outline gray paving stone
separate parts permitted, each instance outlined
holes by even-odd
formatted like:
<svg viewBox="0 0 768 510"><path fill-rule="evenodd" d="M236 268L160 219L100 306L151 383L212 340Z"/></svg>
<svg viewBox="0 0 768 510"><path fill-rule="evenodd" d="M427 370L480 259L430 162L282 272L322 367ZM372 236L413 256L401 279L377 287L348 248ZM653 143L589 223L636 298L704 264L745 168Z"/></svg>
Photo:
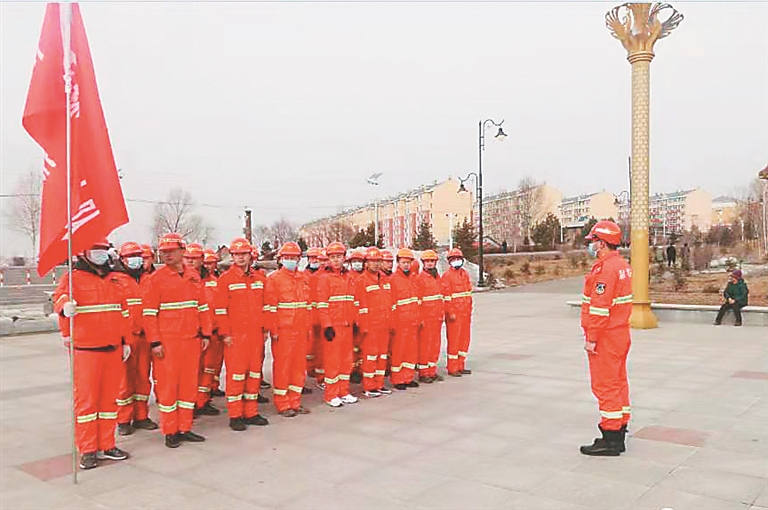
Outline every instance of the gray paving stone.
<svg viewBox="0 0 768 510"><path fill-rule="evenodd" d="M604 478L573 472L565 472L554 477L537 487L532 493L539 496L569 503L574 503L592 508L619 509L629 508L634 501L647 491L649 487L638 484L614 481L607 485ZM610 486L610 490L605 489Z"/></svg>
<svg viewBox="0 0 768 510"><path fill-rule="evenodd" d="M409 504L413 503L422 508L431 509L461 508L484 509L493 509L506 508L514 494L504 489L467 480L457 479L429 489L408 500Z"/></svg>
<svg viewBox="0 0 768 510"><path fill-rule="evenodd" d="M667 488L654 487L644 494L629 507L633 510L659 510L668 508L676 510L747 510L750 506L743 503L718 499L677 491Z"/></svg>
<svg viewBox="0 0 768 510"><path fill-rule="evenodd" d="M685 467L680 467L659 483L657 487L661 489L669 489L738 503L753 504L766 486L766 479L731 473L701 468Z"/></svg>

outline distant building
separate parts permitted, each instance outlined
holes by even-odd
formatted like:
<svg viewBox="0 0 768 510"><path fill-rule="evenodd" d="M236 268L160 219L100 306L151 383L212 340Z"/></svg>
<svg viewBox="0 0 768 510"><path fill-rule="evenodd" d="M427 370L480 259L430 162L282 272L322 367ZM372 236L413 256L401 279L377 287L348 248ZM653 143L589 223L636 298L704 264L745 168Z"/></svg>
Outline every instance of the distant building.
<svg viewBox="0 0 768 510"><path fill-rule="evenodd" d="M710 194L699 188L689 190L679 191L669 193L655 194L650 197L649 234L651 241L655 244L662 244L666 242L669 235L673 233L679 235L686 231L690 231L694 226L702 233L709 232L712 222L712 199Z"/></svg>
<svg viewBox="0 0 768 510"><path fill-rule="evenodd" d="M458 193L460 183L457 179L449 178L447 180L430 184L393 196L378 200L379 230L387 247L410 246L420 224L425 221L431 224L433 235L440 245L449 245L452 228L467 219L472 219L473 192ZM352 233L365 229L375 221L376 209L375 203L371 202L362 206L349 209L338 214L313 221L300 227L300 234L310 246L324 246L339 239L342 228Z"/></svg>
<svg viewBox="0 0 768 510"><path fill-rule="evenodd" d="M738 206L736 198L725 196L721 196L712 200L712 207L711 226L732 226L738 217Z"/></svg>
<svg viewBox="0 0 768 510"><path fill-rule="evenodd" d="M618 222L619 212L616 196L604 191L594 193L563 198L559 206L559 214L564 241L572 241L592 217L598 220L611 218Z"/></svg>
<svg viewBox="0 0 768 510"><path fill-rule="evenodd" d="M484 236L498 244L506 242L510 250L514 251L516 246L521 244L526 234L530 236L530 230L549 214L558 215L562 194L559 190L545 184L541 184L525 190L516 190L485 197L483 201L483 216Z"/></svg>

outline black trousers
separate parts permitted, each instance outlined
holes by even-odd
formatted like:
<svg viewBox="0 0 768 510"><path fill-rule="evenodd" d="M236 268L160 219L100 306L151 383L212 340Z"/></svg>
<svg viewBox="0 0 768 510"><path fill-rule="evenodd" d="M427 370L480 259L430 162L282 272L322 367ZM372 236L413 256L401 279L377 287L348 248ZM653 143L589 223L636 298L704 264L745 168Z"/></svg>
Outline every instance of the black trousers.
<svg viewBox="0 0 768 510"><path fill-rule="evenodd" d="M742 321L741 311L742 305L736 303L730 304L732 303L725 302L721 307L717 315L716 322L720 323L725 315L729 310L733 310L736 322L737 323L741 323Z"/></svg>

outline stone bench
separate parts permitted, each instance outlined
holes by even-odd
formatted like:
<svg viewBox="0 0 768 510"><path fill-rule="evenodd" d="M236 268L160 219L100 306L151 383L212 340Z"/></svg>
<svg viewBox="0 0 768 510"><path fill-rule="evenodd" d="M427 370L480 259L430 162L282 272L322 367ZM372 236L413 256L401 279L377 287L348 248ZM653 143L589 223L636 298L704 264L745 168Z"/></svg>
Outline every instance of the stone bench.
<svg viewBox="0 0 768 510"><path fill-rule="evenodd" d="M674 322L713 323L720 306L716 305L700 305L678 304L652 303L651 307L659 322L667 321ZM751 326L768 327L768 307L758 306L747 306L742 309L742 318L744 326ZM568 306L578 311L581 306L581 301L567 301ZM729 325L733 318L733 314L729 313L724 320L723 325Z"/></svg>

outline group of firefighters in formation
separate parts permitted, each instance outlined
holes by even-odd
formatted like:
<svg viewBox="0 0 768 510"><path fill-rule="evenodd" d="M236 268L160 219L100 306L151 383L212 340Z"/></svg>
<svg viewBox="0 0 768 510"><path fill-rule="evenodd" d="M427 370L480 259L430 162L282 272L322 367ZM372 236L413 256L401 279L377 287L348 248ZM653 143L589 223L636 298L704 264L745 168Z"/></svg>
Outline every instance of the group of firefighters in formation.
<svg viewBox="0 0 768 510"><path fill-rule="evenodd" d="M269 423L259 412L259 403L270 402L259 390L271 387L262 378L266 339L270 339L273 359L273 399L279 415L287 417L310 413L302 404L302 394L312 392L306 385L307 375L315 379L327 405L337 407L359 401L350 391L350 381L361 380L365 397L373 398L392 393L385 383L387 373L393 389L404 390L444 379L438 372L442 324L446 323L448 375L458 377L472 373L464 366L469 347L472 306L472 287L461 250L451 249L446 256L451 267L441 276L436 269L438 255L430 249L421 254L421 265L410 249L399 249L396 256L374 247L348 254L342 242L307 250L307 267L301 272L298 267L302 252L297 243L287 242L278 251L278 269L268 275L255 264L257 252L245 238L234 239L229 248L233 265L219 275L217 254L197 244L186 244L181 235L169 233L157 245L164 265L155 270L151 247L130 242L121 245L118 261L111 261L108 241L99 242L78 256L72 279L63 278L53 298L64 343L73 342L75 427L81 469L97 468L100 459L123 460L129 455L115 445L115 429L125 436L137 429L154 430L159 426L149 418L148 405L153 385L166 447L177 448L181 442L200 442L206 439L192 431L193 417L221 413L210 401L214 395L226 396L230 427L236 431ZM223 365L226 375L223 394L218 384Z"/></svg>

